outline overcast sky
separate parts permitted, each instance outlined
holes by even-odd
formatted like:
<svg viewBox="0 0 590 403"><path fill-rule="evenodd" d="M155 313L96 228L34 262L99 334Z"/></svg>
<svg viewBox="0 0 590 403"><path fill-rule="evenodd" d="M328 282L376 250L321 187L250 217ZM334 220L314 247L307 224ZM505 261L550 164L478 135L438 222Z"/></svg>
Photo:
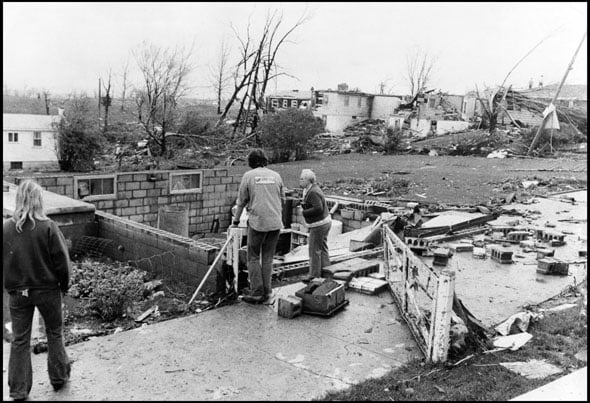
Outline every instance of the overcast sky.
<svg viewBox="0 0 590 403"><path fill-rule="evenodd" d="M229 22L234 24L239 32L244 32L250 15L254 36L259 32L267 9L283 10L286 28L306 11L312 17L291 36L293 42L282 47L277 58L284 71L298 78L282 77L270 85L269 91L292 89L334 89L342 81L365 92L378 92L380 82L385 82L387 92L406 95L410 89L404 77L406 70L406 56L419 49L437 58L431 84L433 88L461 95L477 86L499 85L513 66L543 38L549 37L515 69L507 83L523 88L532 77L536 84L542 75L545 84L558 83L563 75L587 27L587 6L586 2L520 3L175 3L142 2L126 3L17 3L3 2L3 80L5 87L21 91L26 88L47 89L53 93L67 93L73 91L95 92L99 76L105 76L110 68L118 75L128 58L134 68L131 51L144 40L162 46L193 46L193 62L196 67L190 78L192 98L212 98L213 94L209 81L209 67L215 60L222 38L226 37L237 57L238 44ZM583 43L566 83L587 84L587 43ZM115 81L115 96L119 96L120 86Z"/></svg>

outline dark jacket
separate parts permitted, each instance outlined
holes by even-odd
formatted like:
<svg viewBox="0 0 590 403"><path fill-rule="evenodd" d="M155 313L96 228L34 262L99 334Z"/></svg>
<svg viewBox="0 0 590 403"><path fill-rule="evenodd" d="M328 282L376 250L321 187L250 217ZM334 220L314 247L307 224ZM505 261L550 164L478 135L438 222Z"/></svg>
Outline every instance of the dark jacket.
<svg viewBox="0 0 590 403"><path fill-rule="evenodd" d="M26 289L60 289L64 292L68 291L71 264L64 236L55 222L51 220L35 220L35 226L32 230L32 223L29 219L24 223L21 234L16 231L16 223L12 218L3 222L3 286L8 292Z"/></svg>
<svg viewBox="0 0 590 403"><path fill-rule="evenodd" d="M309 190L306 195L303 201L302 206L303 210L302 211L303 216L307 224L311 224L318 221L322 220L328 216L329 212L325 198L323 193L319 187L315 183Z"/></svg>

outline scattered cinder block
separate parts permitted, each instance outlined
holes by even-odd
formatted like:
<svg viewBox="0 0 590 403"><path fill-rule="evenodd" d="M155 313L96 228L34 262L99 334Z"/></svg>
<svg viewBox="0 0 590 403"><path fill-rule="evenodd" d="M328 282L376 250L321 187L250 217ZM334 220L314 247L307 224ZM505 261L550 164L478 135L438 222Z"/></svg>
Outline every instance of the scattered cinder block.
<svg viewBox="0 0 590 403"><path fill-rule="evenodd" d="M350 288L365 294L373 295L379 292L384 289L387 285L387 281L368 277L357 277L359 278L354 278L350 281L349 286Z"/></svg>
<svg viewBox="0 0 590 403"><path fill-rule="evenodd" d="M512 263L512 256L513 252L501 246L495 245L490 248L490 255L492 259L499 262L500 263L505 264Z"/></svg>
<svg viewBox="0 0 590 403"><path fill-rule="evenodd" d="M446 266L448 262L449 257L451 256L451 251L447 248L437 248L432 251L434 256L433 265L442 266Z"/></svg>
<svg viewBox="0 0 590 403"><path fill-rule="evenodd" d="M449 245L450 248L455 252L460 252L473 251L474 247L473 244L460 242L462 243L454 243Z"/></svg>
<svg viewBox="0 0 590 403"><path fill-rule="evenodd" d="M511 231L506 236L508 241L516 243L527 239L530 235L528 231Z"/></svg>
<svg viewBox="0 0 590 403"><path fill-rule="evenodd" d="M485 259L486 259L486 249L481 247L474 247L472 252L474 258Z"/></svg>
<svg viewBox="0 0 590 403"><path fill-rule="evenodd" d="M278 315L290 319L296 317L302 313L302 298L296 296L290 295L286 297L280 297L278 300Z"/></svg>
<svg viewBox="0 0 590 403"><path fill-rule="evenodd" d="M546 248L538 248L537 251L537 259L541 259L547 257L553 257L555 252L555 250L554 249Z"/></svg>
<svg viewBox="0 0 590 403"><path fill-rule="evenodd" d="M538 260L537 273L552 275L568 276L569 272L569 263L560 260L552 257L547 257Z"/></svg>

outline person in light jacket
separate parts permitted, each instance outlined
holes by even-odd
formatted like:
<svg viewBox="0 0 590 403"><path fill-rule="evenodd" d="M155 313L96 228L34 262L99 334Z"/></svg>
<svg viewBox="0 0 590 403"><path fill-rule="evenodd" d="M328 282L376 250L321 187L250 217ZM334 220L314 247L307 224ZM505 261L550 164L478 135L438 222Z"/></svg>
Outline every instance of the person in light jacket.
<svg viewBox="0 0 590 403"><path fill-rule="evenodd" d="M42 187L32 180L25 180L18 187L16 197L16 205L13 217L3 222L3 285L9 296L9 305L13 334L10 352L8 374L9 395L15 400L26 400L32 387L33 377L30 350L30 342L34 310L37 307L45 323L48 347L47 363L50 383L56 391L62 388L69 378L71 365L64 346L63 337L62 294L68 292L71 265L65 239L57 224L46 216L43 206Z"/></svg>
<svg viewBox="0 0 590 403"><path fill-rule="evenodd" d="M244 174L239 187L238 196L232 227L237 227L244 207L248 213L247 256L247 263L250 289L242 295L243 301L250 303L262 303L272 299L272 288L271 281L273 260L282 225L282 200L286 197L281 176L273 170L267 168L268 161L266 155L262 149L253 149L248 156L248 164L251 169Z"/></svg>
<svg viewBox="0 0 590 403"><path fill-rule="evenodd" d="M303 189L302 203L300 205L301 211L305 221L305 225L309 228L308 245L310 264L309 279L321 277L322 268L330 265L327 240L328 234L331 227L331 218L323 192L316 183L316 175L311 169L303 169L301 173L299 181L300 185Z"/></svg>

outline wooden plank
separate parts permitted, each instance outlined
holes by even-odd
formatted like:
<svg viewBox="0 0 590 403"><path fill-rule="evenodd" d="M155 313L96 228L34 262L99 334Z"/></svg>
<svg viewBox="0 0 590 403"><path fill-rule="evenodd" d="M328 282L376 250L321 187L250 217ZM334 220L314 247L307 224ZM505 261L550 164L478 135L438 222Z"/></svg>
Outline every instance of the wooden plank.
<svg viewBox="0 0 590 403"><path fill-rule="evenodd" d="M154 305L138 316L135 320L136 322L140 322L144 320L154 312L158 307L157 305Z"/></svg>
<svg viewBox="0 0 590 403"><path fill-rule="evenodd" d="M455 272L446 270L441 272L438 281L437 293L436 298L433 302L433 311L432 323L434 324L429 342L429 358L434 362L446 362L450 337L450 327L452 312L452 307L455 284Z"/></svg>

